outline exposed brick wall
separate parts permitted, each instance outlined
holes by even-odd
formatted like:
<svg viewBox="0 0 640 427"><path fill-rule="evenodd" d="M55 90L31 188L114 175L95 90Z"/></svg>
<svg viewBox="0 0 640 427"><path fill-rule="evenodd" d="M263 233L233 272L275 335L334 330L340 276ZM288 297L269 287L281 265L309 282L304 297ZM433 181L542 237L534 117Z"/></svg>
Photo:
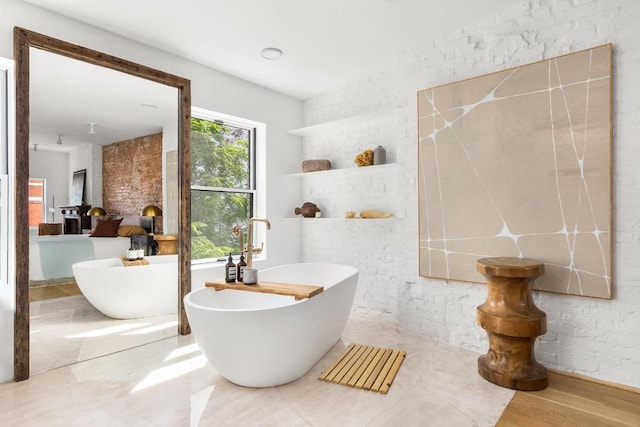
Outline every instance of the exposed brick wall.
<svg viewBox="0 0 640 427"><path fill-rule="evenodd" d="M475 308L486 299L486 286L419 277L418 273L417 152L416 94L419 90L613 42L614 67L614 141L613 145L614 189L613 271L614 299L608 300L535 292L535 302L548 315L548 332L537 341L536 356L544 365L640 388L640 311L637 306L640 299L640 188L637 184L640 159L640 110L637 105L640 87L640 0L532 0L518 2L500 14L471 26L462 28L435 40L425 40L422 48L405 52L398 56L394 69L366 77L341 90L305 101L305 124L312 125L379 110L386 111L386 119L357 124L328 127L305 138L302 158L327 158L340 167L351 166L350 161L357 152L381 143L388 148L388 156L397 161L397 172L386 171L374 174L331 173L322 178L303 177L303 201L316 202L327 216L340 217L343 210L361 210L366 203L392 210L403 219L395 221L303 220L303 261L329 261L342 262L360 267L360 279L353 311L370 316L397 320L400 329L484 353L488 348L485 331L475 324Z"/></svg>
<svg viewBox="0 0 640 427"><path fill-rule="evenodd" d="M102 190L103 207L109 215L140 215L144 207L150 204L162 207L162 133L140 137L103 146L102 153L102 175L103 179ZM156 221L156 232L160 232L161 221Z"/></svg>

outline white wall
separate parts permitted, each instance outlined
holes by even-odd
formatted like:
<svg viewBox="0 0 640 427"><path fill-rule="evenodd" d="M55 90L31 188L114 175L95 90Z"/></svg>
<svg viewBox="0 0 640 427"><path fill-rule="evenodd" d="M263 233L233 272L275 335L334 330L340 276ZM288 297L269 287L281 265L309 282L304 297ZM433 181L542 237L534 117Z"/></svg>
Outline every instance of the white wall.
<svg viewBox="0 0 640 427"><path fill-rule="evenodd" d="M0 174L7 174L8 168L8 153L7 134L6 130L8 121L6 107L7 104L6 97L8 82L9 78L7 69L14 66L10 60L0 59L0 136Z"/></svg>
<svg viewBox="0 0 640 427"><path fill-rule="evenodd" d="M0 241L0 251L7 251L8 257L8 266L3 260L0 264L7 269L8 283L0 286L0 334L2 341L0 348L0 378L4 378L9 374L8 368L13 366L13 345L6 345L14 342L13 325L15 306L15 280L11 280L15 275L15 264L10 261L15 255L14 223L10 220L15 216L15 210L14 191L10 190L6 197L2 197L4 206L0 207L3 217L9 219L8 223L1 223L0 227L7 230L6 242ZM15 163L13 146L9 146L8 141L15 139L15 126L11 124L15 121L15 116L14 81L14 67L11 61L0 58L0 78L5 79L0 85L0 173L8 175L9 180L7 187L11 190L15 185L13 178L15 174ZM0 282L5 282L3 278Z"/></svg>
<svg viewBox="0 0 640 427"><path fill-rule="evenodd" d="M399 163L396 178L385 173L346 178L333 174L321 182L305 178L303 187L306 197L325 204L336 215L370 197L373 204L383 204L380 192L403 218L397 221L357 222L333 220L321 222L303 221L303 257L305 261L322 260L341 261L360 266L361 276L354 311L365 315L396 320L402 330L416 333L483 353L488 349L486 334L475 322L475 310L486 298L486 286L418 277L417 164L416 94L419 90L612 42L614 53L614 133L613 152L614 212L613 255L614 299L604 300L535 292L535 303L547 313L548 331L536 344L537 359L548 366L622 384L640 387L640 265L640 188L637 184L640 159L640 110L637 105L640 87L640 3L636 0L534 0L515 3L509 10L470 27L461 28L437 40L426 40L423 47L400 55L393 70L364 78L339 91L305 101L305 124L310 125L391 107L387 122L320 132L305 138L303 158L321 158L326 155L349 159L364 148L372 148L380 142L387 146Z"/></svg>
<svg viewBox="0 0 640 427"><path fill-rule="evenodd" d="M266 211L273 227L267 236L268 258L267 266L298 261L300 257L300 241L298 229L288 227L283 218L290 215L289 207L293 208L298 201L300 183L284 178L283 172L298 169L301 150L299 137L288 135L287 130L300 127L302 123L302 102L182 59L151 47L139 44L113 34L101 31L15 0L2 0L2 11L0 15L0 57L13 58L13 26L19 26L120 57L187 78L191 80L192 105L265 123L268 129L266 155L267 171L266 184L269 195ZM12 352L13 344L13 325L11 321L0 324L0 348L6 349L0 362L0 381L10 380L13 376L12 359L3 356ZM0 293L0 319L12 319L12 314L5 312L12 308L13 294Z"/></svg>
<svg viewBox="0 0 640 427"><path fill-rule="evenodd" d="M71 196L71 184L73 177L73 173L79 170L86 169L85 196L85 204L93 206L102 207L102 146L87 143L83 144L78 144L69 152L69 165L66 172L68 181L67 194L67 200L61 202L57 205L70 204Z"/></svg>

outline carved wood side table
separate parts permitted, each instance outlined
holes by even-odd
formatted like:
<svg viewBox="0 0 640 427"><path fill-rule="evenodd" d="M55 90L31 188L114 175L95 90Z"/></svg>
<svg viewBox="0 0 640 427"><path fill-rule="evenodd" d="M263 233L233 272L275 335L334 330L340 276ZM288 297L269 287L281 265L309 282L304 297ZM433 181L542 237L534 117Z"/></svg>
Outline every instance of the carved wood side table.
<svg viewBox="0 0 640 427"><path fill-rule="evenodd" d="M544 273L544 263L535 260L519 258L498 257L479 259L476 263L476 269L487 279L488 293L486 301L477 308L477 322L487 332L490 348L487 354L478 358L478 373L488 381L506 388L525 391L543 390L548 384L548 374L546 368L537 362L534 355L534 344L537 337L546 333L546 314L535 306L532 297L532 286L535 279Z"/></svg>
<svg viewBox="0 0 640 427"><path fill-rule="evenodd" d="M159 246L157 255L169 255L178 253L177 243L178 237L177 235L169 234L154 234L154 240L156 240Z"/></svg>

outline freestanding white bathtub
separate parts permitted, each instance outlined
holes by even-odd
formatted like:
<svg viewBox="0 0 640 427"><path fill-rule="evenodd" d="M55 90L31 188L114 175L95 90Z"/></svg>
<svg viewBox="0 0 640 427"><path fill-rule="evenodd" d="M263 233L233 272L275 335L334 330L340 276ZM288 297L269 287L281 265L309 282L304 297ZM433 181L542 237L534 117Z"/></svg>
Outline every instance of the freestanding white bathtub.
<svg viewBox="0 0 640 427"><path fill-rule="evenodd" d="M193 291L184 297L185 308L195 339L209 362L221 376L236 384L249 387L269 387L289 383L299 378L309 371L340 338L351 310L357 284L358 270L350 266L321 263L301 263L284 265L259 271L259 281L315 285L324 286L324 291L312 298L295 301L294 297L233 290L216 291L207 287Z"/></svg>
<svg viewBox="0 0 640 427"><path fill-rule="evenodd" d="M112 258L74 263L72 267L75 279L82 293L95 308L107 316L118 319L131 319L177 313L178 297L178 255L148 256L149 265L133 266L124 266L120 258Z"/></svg>

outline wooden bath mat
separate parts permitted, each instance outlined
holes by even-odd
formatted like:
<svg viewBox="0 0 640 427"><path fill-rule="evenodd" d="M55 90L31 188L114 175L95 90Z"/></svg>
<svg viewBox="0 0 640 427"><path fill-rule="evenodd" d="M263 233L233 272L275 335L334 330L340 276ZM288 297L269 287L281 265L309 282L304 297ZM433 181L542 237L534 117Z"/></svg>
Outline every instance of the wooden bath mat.
<svg viewBox="0 0 640 427"><path fill-rule="evenodd" d="M318 378L320 380L377 392L384 394L387 393L400 367L406 356L406 352L402 351L352 343L345 350L331 365L321 372Z"/></svg>

